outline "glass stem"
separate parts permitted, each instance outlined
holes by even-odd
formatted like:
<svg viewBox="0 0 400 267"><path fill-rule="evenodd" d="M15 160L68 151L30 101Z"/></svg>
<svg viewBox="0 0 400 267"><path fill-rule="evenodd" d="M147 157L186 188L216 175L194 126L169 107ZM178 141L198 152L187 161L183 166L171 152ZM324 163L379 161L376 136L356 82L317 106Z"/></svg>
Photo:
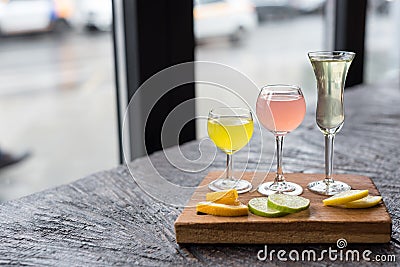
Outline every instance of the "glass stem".
<svg viewBox="0 0 400 267"><path fill-rule="evenodd" d="M282 164L282 160L283 144L283 140L284 136L280 135L279 135L277 136L276 137L276 145L277 163L277 174L275 179L275 183L280 182L285 182L285 179L283 175Z"/></svg>
<svg viewBox="0 0 400 267"><path fill-rule="evenodd" d="M233 160L232 156L234 155L230 154L227 154L226 171L226 179L233 180L234 180L233 175Z"/></svg>
<svg viewBox="0 0 400 267"><path fill-rule="evenodd" d="M334 139L335 135L333 134L328 134L326 135L325 136L325 174L326 176L324 182L328 185L335 181L332 179L333 159L334 143Z"/></svg>

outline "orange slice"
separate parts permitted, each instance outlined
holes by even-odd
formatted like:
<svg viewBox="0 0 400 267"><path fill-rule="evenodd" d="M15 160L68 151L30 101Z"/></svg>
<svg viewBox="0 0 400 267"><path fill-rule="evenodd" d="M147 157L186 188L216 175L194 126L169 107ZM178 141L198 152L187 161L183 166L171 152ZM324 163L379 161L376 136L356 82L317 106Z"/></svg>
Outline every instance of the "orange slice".
<svg viewBox="0 0 400 267"><path fill-rule="evenodd" d="M240 202L236 199L238 199L238 193L236 189L229 189L231 190L226 190L222 191L207 193L206 196L206 201L211 202L222 204L233 205L240 205Z"/></svg>
<svg viewBox="0 0 400 267"><path fill-rule="evenodd" d="M242 204L234 206L232 205L221 204L212 202L198 202L196 206L196 211L198 212L205 213L210 215L223 216L247 216L248 214L248 208L247 206Z"/></svg>

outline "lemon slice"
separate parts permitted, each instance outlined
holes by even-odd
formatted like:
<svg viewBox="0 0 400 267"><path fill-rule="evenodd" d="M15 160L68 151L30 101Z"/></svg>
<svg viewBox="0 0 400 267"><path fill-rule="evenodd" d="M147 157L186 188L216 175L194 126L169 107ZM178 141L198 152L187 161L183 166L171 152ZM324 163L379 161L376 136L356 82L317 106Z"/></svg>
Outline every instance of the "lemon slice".
<svg viewBox="0 0 400 267"><path fill-rule="evenodd" d="M207 193L206 196L206 201L211 202L223 204L232 205L240 205L240 202L236 199L238 199L238 193L236 189L229 189L231 190L226 190L222 191Z"/></svg>
<svg viewBox="0 0 400 267"><path fill-rule="evenodd" d="M251 212L256 215L266 217L279 217L287 215L288 213L277 210L272 208L267 205L268 201L268 198L264 197L260 197L258 198L254 198L250 200L248 204L249 210Z"/></svg>
<svg viewBox="0 0 400 267"><path fill-rule="evenodd" d="M369 196L353 201L345 203L346 204L340 205L346 208L369 208L377 205L382 199L382 197L380 196Z"/></svg>
<svg viewBox="0 0 400 267"><path fill-rule="evenodd" d="M293 213L304 210L308 208L310 204L310 200L303 197L290 195L282 194L273 194L268 197L268 206L271 208L287 213Z"/></svg>
<svg viewBox="0 0 400 267"><path fill-rule="evenodd" d="M349 191L342 192L332 196L332 197L323 200L323 204L326 205L335 206L347 203L348 202L354 201L365 197L368 196L368 190L347 190Z"/></svg>
<svg viewBox="0 0 400 267"><path fill-rule="evenodd" d="M247 206L242 204L235 206L210 202L198 202L196 206L196 211L198 212L205 213L210 215L223 216L244 216L248 215L248 208Z"/></svg>

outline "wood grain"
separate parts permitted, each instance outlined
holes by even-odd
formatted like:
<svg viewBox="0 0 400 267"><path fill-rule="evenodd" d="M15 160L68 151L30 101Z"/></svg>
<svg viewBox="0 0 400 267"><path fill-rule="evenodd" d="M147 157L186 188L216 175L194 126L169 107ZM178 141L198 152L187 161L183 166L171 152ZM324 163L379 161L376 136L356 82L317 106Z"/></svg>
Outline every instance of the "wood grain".
<svg viewBox="0 0 400 267"><path fill-rule="evenodd" d="M197 202L205 200L205 194L212 191L206 186L212 181L222 176L222 172L210 172L205 178L194 193L187 206L175 222L176 239L178 243L235 243L258 244L301 243L333 243L342 238L346 239L348 243L386 243L390 241L391 233L391 219L383 203L373 208L365 209L346 209L322 206L322 201L325 197L311 192L306 188L301 196L310 199L310 208L305 211L278 218L265 218L251 214L241 217L223 217L208 215L197 215L195 206ZM368 189L371 195L380 195L372 180L366 176L341 174L334 178L348 183L355 189ZM292 173L286 175L287 180L298 183L304 188L310 182L322 179L325 175L317 174ZM251 192L239 195L239 200L246 205L254 197L263 196L255 190ZM252 181L255 173L245 173L241 179ZM271 173L266 177L266 181L272 181L275 175Z"/></svg>
<svg viewBox="0 0 400 267"><path fill-rule="evenodd" d="M126 166L120 166L114 169L92 174L73 183L0 204L0 264L20 266L99 266L122 265L161 266L264 266L268 264L279 266L295 265L320 266L344 266L346 262L325 260L317 262L281 262L276 259L266 262L257 260L257 253L265 245L178 245L175 240L174 223L182 209L156 200L141 190L132 178ZM395 255L397 265L400 260L400 110L400 87L398 81L388 84L364 86L345 91L346 118L343 130L336 136L334 168L335 175L347 173L371 177L382 195L393 223L390 244L349 244L348 249L369 250L375 255ZM285 141L283 165L286 172L299 173L321 173L324 169L324 138L315 125L315 114L310 110L300 127L288 135ZM217 153L213 165L197 172L184 172L167 161L163 151L150 155L151 162L168 181L189 186L197 186L211 170L224 170L225 160L223 153ZM255 170L259 163L257 152L260 148L255 145L250 153L236 153L234 157L236 169L246 165L248 171ZM303 250L313 249L319 251L335 246L334 244L278 245L268 244L268 249ZM180 147L180 151L175 147L167 150L178 154L182 152L189 158L195 158L199 155L199 142L191 142ZM146 175L150 170L144 163L146 159L141 158L131 163L130 167L138 175ZM200 150L204 155L213 154L215 147L203 141ZM176 194L175 198L184 202L189 200L190 196ZM376 262L359 261L360 266L377 266ZM261 163L269 166L265 156ZM261 139L255 135L251 143ZM271 156L275 151L271 150L265 154ZM265 142L273 141L271 136ZM185 163L182 167L190 167Z"/></svg>

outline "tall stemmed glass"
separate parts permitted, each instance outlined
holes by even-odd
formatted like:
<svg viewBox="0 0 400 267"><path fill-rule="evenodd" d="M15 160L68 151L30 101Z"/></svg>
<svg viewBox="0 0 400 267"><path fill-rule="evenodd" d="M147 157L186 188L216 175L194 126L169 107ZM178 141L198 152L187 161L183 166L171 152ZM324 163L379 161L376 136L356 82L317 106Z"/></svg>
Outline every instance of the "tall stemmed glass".
<svg viewBox="0 0 400 267"><path fill-rule="evenodd" d="M344 121L344 115L343 94L345 82L348 70L356 53L343 51L334 51L330 52L322 51L320 52L309 52L308 56L313 67L317 82L318 96L316 114L317 125L325 137L325 179L321 181L311 182L308 186L309 190L316 193L326 195L332 195L352 189L349 185L343 182L335 181L332 177L333 154L334 148L334 139L335 135L342 128Z"/></svg>
<svg viewBox="0 0 400 267"><path fill-rule="evenodd" d="M283 174L282 165L282 149L284 136L298 127L304 119L306 108L304 97L302 91L298 86L290 85L268 85L263 87L259 94L256 105L256 111L258 119L263 126L274 134L276 139L277 169L277 173L274 182L269 182L261 184L258 188L258 192L264 195L268 195L276 193L283 193L293 195L300 195L303 190L301 186L295 183L287 182Z"/></svg>
<svg viewBox="0 0 400 267"><path fill-rule="evenodd" d="M230 189L236 189L240 193L244 193L250 191L252 187L251 183L245 180L234 178L233 173L233 163L232 158L234 153L246 146L252 136L254 127L252 113L248 109L232 107L221 107L213 109L209 112L207 125L209 138L215 143L215 145L227 154L226 173L225 178L220 178L210 183L209 188L214 191L218 191Z"/></svg>

